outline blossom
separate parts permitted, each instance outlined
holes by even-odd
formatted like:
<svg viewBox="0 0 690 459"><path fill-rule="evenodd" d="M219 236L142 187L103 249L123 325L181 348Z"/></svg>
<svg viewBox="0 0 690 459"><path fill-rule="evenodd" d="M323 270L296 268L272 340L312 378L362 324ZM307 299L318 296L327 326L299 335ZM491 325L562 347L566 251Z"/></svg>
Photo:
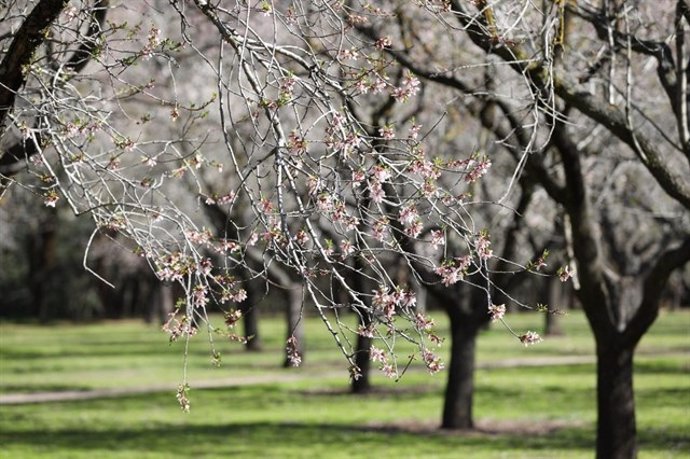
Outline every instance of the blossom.
<svg viewBox="0 0 690 459"><path fill-rule="evenodd" d="M414 123L412 123L414 124L410 127L408 137L412 140L417 140L420 131L422 127L423 126L418 124Z"/></svg>
<svg viewBox="0 0 690 459"><path fill-rule="evenodd" d="M304 138L300 136L294 131L289 134L288 139L287 148L290 153L296 155L301 155L307 152L307 142Z"/></svg>
<svg viewBox="0 0 690 459"><path fill-rule="evenodd" d="M435 273L440 276L444 286L450 286L464 279L465 272L470 265L472 260L470 256L465 256L463 257L459 257L451 261L446 260L443 264L435 269Z"/></svg>
<svg viewBox="0 0 690 459"><path fill-rule="evenodd" d="M394 138L395 136L395 132L392 126L388 125L381 127L378 131L380 136L385 140L390 140Z"/></svg>
<svg viewBox="0 0 690 459"><path fill-rule="evenodd" d="M189 386L185 385L179 385L176 396L178 402L183 412L189 413L190 409L190 401L187 395L189 391Z"/></svg>
<svg viewBox="0 0 690 459"><path fill-rule="evenodd" d="M386 48L390 48L392 46L392 42L390 37L388 36L378 38L375 43L376 48L382 50Z"/></svg>
<svg viewBox="0 0 690 459"><path fill-rule="evenodd" d="M205 258L198 263L196 270L198 274L203 275L209 275L211 272L213 266L211 261L209 258Z"/></svg>
<svg viewBox="0 0 690 459"><path fill-rule="evenodd" d="M361 324L360 323L357 330L357 334L363 337L369 338L373 338L374 336L374 331L372 326L371 325L366 327Z"/></svg>
<svg viewBox="0 0 690 459"><path fill-rule="evenodd" d="M387 358L385 353L386 352L381 349L380 349L375 346L371 346L370 351L370 356L372 361L377 362L384 363L384 365L387 361Z"/></svg>
<svg viewBox="0 0 690 459"><path fill-rule="evenodd" d="M472 183L476 181L487 173L492 164L490 160L486 159L483 159L479 161L474 160L470 160L468 164L468 170L464 180L468 183Z"/></svg>
<svg viewBox="0 0 690 459"><path fill-rule="evenodd" d="M488 309L490 317L492 322L500 321L504 316L506 312L506 308L505 304L496 305L492 303Z"/></svg>
<svg viewBox="0 0 690 459"><path fill-rule="evenodd" d="M441 230L433 230L430 232L431 238L430 244L435 250L436 248L445 244L445 239L444 232Z"/></svg>
<svg viewBox="0 0 690 459"><path fill-rule="evenodd" d="M351 241L345 239L341 241L340 246L341 254L343 258L344 258L351 254L355 252L355 249Z"/></svg>
<svg viewBox="0 0 690 459"><path fill-rule="evenodd" d="M237 309L233 309L231 310L225 314L225 321L224 319L225 324L228 328L232 328L242 317L243 316L242 311L241 311Z"/></svg>
<svg viewBox="0 0 690 459"><path fill-rule="evenodd" d="M491 243L486 233L482 232L475 240L475 250L479 258L483 260L487 260L493 256L493 252L490 248Z"/></svg>
<svg viewBox="0 0 690 459"><path fill-rule="evenodd" d="M58 194L53 190L51 190L44 194L44 204L46 207L50 207L55 208L57 202L60 198Z"/></svg>
<svg viewBox="0 0 690 459"><path fill-rule="evenodd" d="M208 295L208 290L207 286L201 284L197 284L192 291L192 303L194 307L204 307L208 304L209 300Z"/></svg>
<svg viewBox="0 0 690 459"><path fill-rule="evenodd" d="M298 345L296 337L294 335L289 337L286 343L287 359L290 364L294 367L299 367L302 361L301 356L298 351Z"/></svg>
<svg viewBox="0 0 690 459"><path fill-rule="evenodd" d="M561 282L565 282L573 276L574 272L569 269L571 268L567 265L560 268L559 269L557 273Z"/></svg>
<svg viewBox="0 0 690 459"><path fill-rule="evenodd" d="M382 365L381 370L388 378L393 378L397 376L395 369L390 363L385 363L387 364Z"/></svg>
<svg viewBox="0 0 690 459"><path fill-rule="evenodd" d="M520 341L527 347L527 346L535 344L542 342L542 338L536 332L530 331L528 331L522 335L519 336Z"/></svg>
<svg viewBox="0 0 690 459"><path fill-rule="evenodd" d="M420 83L418 79L408 72L406 74L403 78L402 85L394 90L392 94L395 99L400 102L405 102L412 96L416 95L419 91L419 87Z"/></svg>
<svg viewBox="0 0 690 459"><path fill-rule="evenodd" d="M442 363L441 359L432 352L426 349L422 350L422 357L427 368L430 374L434 374L440 371L444 368L444 364Z"/></svg>
<svg viewBox="0 0 690 459"><path fill-rule="evenodd" d="M433 327L434 323L433 319L426 317L424 314L418 313L415 316L415 325L417 329L426 331L430 331Z"/></svg>

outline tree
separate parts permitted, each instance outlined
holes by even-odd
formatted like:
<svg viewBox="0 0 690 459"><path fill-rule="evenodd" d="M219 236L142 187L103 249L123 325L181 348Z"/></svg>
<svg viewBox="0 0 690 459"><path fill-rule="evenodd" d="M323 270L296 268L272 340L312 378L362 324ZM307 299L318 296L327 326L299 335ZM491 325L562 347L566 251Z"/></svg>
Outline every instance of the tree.
<svg viewBox="0 0 690 459"><path fill-rule="evenodd" d="M171 339L190 339L203 325L210 335L242 340L232 330L247 294L243 281L263 278L270 287L272 273L286 273L301 286L292 303L311 306L323 320L349 363L353 380L361 375L346 324L338 318L344 303L362 318L357 334L377 341L369 354L389 377L400 376L394 345L399 338L417 343L419 355L431 373L441 368L429 319L416 311L414 291L390 276L388 267L399 259L413 271L437 272L436 282L451 284L473 274L491 282L485 261L490 243L486 234L469 219L471 206L482 205L463 197L468 186L486 174L491 162L475 153L446 157L427 152L423 136L433 132L433 123L423 131L413 116L398 117L398 125L365 126L352 108L382 99L395 101L395 109L403 111L419 92L419 80L409 72L400 73L394 82L388 75L392 42L358 37L355 27L384 14L373 6L331 5L327 2L223 6L205 2L155 2L156 8L100 0L73 5L61 0L7 3L2 12L0 79L0 177L5 197L19 186L41 196L46 207L68 206L76 215L90 215L96 227L92 236L116 234L127 248L142 257L162 281L178 283L186 295L164 326ZM205 206L219 206L227 215L224 235L213 231ZM439 254L450 241L464 243L465 254L461 265ZM300 337L292 334L286 341L288 359L295 365L300 362ZM227 330L208 322L209 307L217 303L225 313ZM184 409L189 407L184 380L177 398ZM239 201L247 204L247 218L235 219ZM331 288L335 283L350 301L338 302ZM437 251L433 256L423 255L412 244ZM87 261L84 268L108 283Z"/></svg>
<svg viewBox="0 0 690 459"><path fill-rule="evenodd" d="M687 230L690 205L690 157L687 32L690 15L686 0L651 5L622 1L604 1L599 5L582 2L543 2L541 6L474 2L474 7L455 0L447 2L421 2L424 8L437 12L435 24L418 20L403 9L396 11L397 20L361 26L359 31L372 39L384 36L403 46L388 49L388 54L418 77L454 88L467 102L467 110L493 132L496 140L511 149L520 166L565 212L579 287L577 295L584 308L597 344L597 390L598 410L597 457L635 457L637 452L632 373L633 349L657 317L662 290L671 272L690 260L690 236ZM483 62L494 69L495 87L489 90L473 81L469 63ZM432 36L443 36L453 46L435 46ZM644 194L625 185L626 180L650 191ZM574 273L565 270L560 273L566 278ZM656 76L648 71L656 66Z"/></svg>

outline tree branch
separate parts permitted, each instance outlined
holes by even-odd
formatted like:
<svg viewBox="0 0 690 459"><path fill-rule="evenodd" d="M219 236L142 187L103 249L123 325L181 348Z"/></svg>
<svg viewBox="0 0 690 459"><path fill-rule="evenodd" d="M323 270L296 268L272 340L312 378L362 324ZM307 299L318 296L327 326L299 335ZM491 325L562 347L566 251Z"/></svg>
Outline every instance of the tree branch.
<svg viewBox="0 0 690 459"><path fill-rule="evenodd" d="M631 344L637 343L654 321L658 315L660 302L666 284L671 273L685 264L690 261L690 236L686 236L682 244L663 253L658 259L646 277L643 284L643 296L639 307L628 325L624 334L624 339Z"/></svg>
<svg viewBox="0 0 690 459"><path fill-rule="evenodd" d="M44 30L53 23L68 3L68 0L41 0L34 8L16 33L14 38L4 58L0 64L0 138L5 131L5 119L13 107L17 92L21 86L25 83L27 74L25 67L29 64L33 55L37 49L45 40Z"/></svg>

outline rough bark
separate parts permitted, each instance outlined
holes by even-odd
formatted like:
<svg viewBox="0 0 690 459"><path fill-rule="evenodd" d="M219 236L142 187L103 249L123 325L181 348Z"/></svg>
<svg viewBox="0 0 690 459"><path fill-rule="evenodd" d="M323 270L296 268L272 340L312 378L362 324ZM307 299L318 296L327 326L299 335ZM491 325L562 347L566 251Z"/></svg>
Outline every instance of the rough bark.
<svg viewBox="0 0 690 459"><path fill-rule="evenodd" d="M613 343L609 342L597 344L597 397L598 415L596 455L597 459L627 459L637 457L637 451L635 409L633 385L633 361L634 347L622 347Z"/></svg>
<svg viewBox="0 0 690 459"><path fill-rule="evenodd" d="M473 405L475 358L476 339L480 328L484 322L476 321L469 317L458 314L450 314L451 340L451 356L448 371L448 377L445 394L442 421L441 427L445 429L470 429L474 427L473 418Z"/></svg>

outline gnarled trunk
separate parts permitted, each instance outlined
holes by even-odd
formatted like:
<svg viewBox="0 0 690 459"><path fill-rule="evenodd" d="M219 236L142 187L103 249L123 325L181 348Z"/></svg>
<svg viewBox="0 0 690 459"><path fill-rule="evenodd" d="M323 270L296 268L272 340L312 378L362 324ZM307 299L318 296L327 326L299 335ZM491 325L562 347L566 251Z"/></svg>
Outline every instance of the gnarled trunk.
<svg viewBox="0 0 690 459"><path fill-rule="evenodd" d="M598 411L596 457L600 459L628 459L637 457L636 425L633 385L633 360L634 348L622 348L609 342L597 344L597 393Z"/></svg>
<svg viewBox="0 0 690 459"><path fill-rule="evenodd" d="M476 341L479 329L484 321L476 321L471 317L450 313L451 336L451 357L448 372L448 378L445 396L442 423L441 427L445 429L473 429L473 401Z"/></svg>

